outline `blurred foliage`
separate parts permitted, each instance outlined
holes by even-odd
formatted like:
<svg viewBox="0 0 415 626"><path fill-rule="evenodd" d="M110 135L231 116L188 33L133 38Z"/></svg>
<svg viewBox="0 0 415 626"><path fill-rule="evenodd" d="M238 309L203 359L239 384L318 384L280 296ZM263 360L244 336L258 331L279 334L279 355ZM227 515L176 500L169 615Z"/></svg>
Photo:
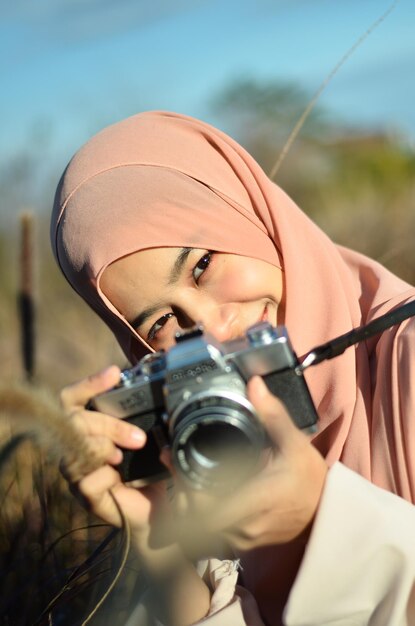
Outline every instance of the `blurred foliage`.
<svg viewBox="0 0 415 626"><path fill-rule="evenodd" d="M34 295L35 305L36 351L37 357L35 381L42 382L50 388L57 391L68 384L114 362L124 366L126 361L109 331L71 289L58 270L50 250L48 219L40 212L36 223L34 249ZM2 370L2 379L25 378L21 363L20 344L20 323L18 315L17 293L19 289L19 243L20 235L17 222L11 233L0 233L0 296L2 303L0 310L0 352L6 365Z"/></svg>
<svg viewBox="0 0 415 626"><path fill-rule="evenodd" d="M297 84L289 82L285 83L277 82L261 82L248 78L240 78L219 94L213 100L212 107L222 118L232 120L232 124L240 129L234 128L237 134L249 132L252 139L259 143L262 132L275 133L283 138L289 128L293 126L300 117L307 106L310 95ZM312 110L302 132L302 136L317 136L328 127L327 113L320 107ZM272 135L275 148L276 136Z"/></svg>
<svg viewBox="0 0 415 626"><path fill-rule="evenodd" d="M397 132L393 133L381 129L348 127L318 105L312 111L276 176L275 180L296 202L335 242L353 248L379 261L410 284L415 284L415 258L412 252L412 238L415 222L415 152L409 141ZM267 172L271 171L292 129L309 102L310 95L290 84L262 83L247 79L230 86L212 100L212 107L217 116L222 113L225 129L247 149Z"/></svg>
<svg viewBox="0 0 415 626"><path fill-rule="evenodd" d="M256 159L267 173L270 172L290 132L308 105L309 95L296 84L288 83L260 82L247 78L240 78L213 98L211 104L212 110L222 122L227 132L247 149ZM305 145L312 145L322 137L327 135L331 126L329 114L322 108L313 107L292 152L302 151Z"/></svg>
<svg viewBox="0 0 415 626"><path fill-rule="evenodd" d="M277 175L277 181L293 198L335 241L374 257L410 283L415 284L415 258L412 251L412 238L415 231L415 152L402 137L370 129L352 129L332 119L327 111L317 107L310 116ZM19 241L18 214L30 207L36 217L35 252L33 257L36 342L36 373L34 383L43 385L55 392L64 385L114 362L123 366L126 362L110 332L68 286L56 267L49 246L48 217L53 195L50 179L58 176L58 172L40 172L33 146L11 163L0 167L0 352L2 359L1 379L5 381L24 378L20 348L20 331L17 303L19 287ZM82 529L95 523L68 494L57 469L40 460L26 447L1 474L0 487L1 518L0 535L0 564L3 625L31 624L31 618L23 605L25 596L33 599L33 615L37 614L64 584L67 576L91 555L103 536L103 528ZM266 172L270 171L292 128L307 104L309 96L296 86L240 80L216 97L211 106L223 128L250 151ZM78 576L78 588L63 596L58 624L77 624L76 615L86 614L107 584L113 563L112 550L102 552L93 575ZM126 597L137 597L137 573L120 583L118 611L127 610ZM45 193L39 193L39 180L45 181ZM102 611L96 623L105 624Z"/></svg>

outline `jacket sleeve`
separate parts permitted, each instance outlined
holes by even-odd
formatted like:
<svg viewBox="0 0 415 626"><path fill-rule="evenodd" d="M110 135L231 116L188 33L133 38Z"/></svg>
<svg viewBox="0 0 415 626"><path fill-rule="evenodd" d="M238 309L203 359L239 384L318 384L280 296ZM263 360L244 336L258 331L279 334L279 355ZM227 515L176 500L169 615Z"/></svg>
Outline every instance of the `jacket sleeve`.
<svg viewBox="0 0 415 626"><path fill-rule="evenodd" d="M290 593L284 613L284 625L289 626L415 626L415 506L400 497L377 487L340 463L335 463L329 472L319 509L300 569ZM200 622L207 626L248 626L263 625L253 597L243 588L236 586L236 571L229 562L209 561L209 573L213 594L210 615Z"/></svg>
<svg viewBox="0 0 415 626"><path fill-rule="evenodd" d="M340 463L336 463L329 471L322 499L304 557L284 611L284 623L288 626L324 626L328 625L345 626L403 626L415 624L415 506L397 496L375 486Z"/></svg>
<svg viewBox="0 0 415 626"><path fill-rule="evenodd" d="M242 587L237 585L239 561L210 559L204 564L203 571L200 572L212 591L211 605L208 616L199 622L205 626L247 626L265 626L259 614L256 602L251 594Z"/></svg>
<svg viewBox="0 0 415 626"><path fill-rule="evenodd" d="M238 569L238 561L210 559L200 563L198 569L199 573L210 587L212 593L210 609L208 615L197 623L206 626L265 626L259 614L256 603L252 595L243 588L237 585ZM144 596L135 608L124 626L166 626L152 616L147 609L146 597Z"/></svg>

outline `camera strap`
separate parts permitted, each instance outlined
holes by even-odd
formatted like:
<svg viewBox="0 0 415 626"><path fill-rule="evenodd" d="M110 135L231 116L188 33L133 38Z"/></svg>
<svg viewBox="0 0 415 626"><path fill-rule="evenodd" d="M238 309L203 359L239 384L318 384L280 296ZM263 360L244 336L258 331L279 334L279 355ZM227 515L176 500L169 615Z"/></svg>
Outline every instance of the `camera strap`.
<svg viewBox="0 0 415 626"><path fill-rule="evenodd" d="M300 359L299 369L302 371L310 366L315 365L325 360L331 359L343 353L349 347L361 341L380 333L389 328L415 315L415 301L411 301L375 319L367 325L359 327L311 350Z"/></svg>

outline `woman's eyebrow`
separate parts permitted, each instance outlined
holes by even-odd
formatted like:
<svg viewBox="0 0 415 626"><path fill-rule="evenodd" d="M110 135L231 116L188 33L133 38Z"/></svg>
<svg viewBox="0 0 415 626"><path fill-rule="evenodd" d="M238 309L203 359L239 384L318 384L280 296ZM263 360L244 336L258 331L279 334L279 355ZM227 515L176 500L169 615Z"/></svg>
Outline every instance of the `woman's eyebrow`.
<svg viewBox="0 0 415 626"><path fill-rule="evenodd" d="M143 323L155 313L161 309L161 303L157 303L150 306L145 309L140 313L133 320L129 322L134 329L138 329Z"/></svg>
<svg viewBox="0 0 415 626"><path fill-rule="evenodd" d="M189 255L193 248L189 247L182 247L180 251L171 270L168 281L168 285L172 285L176 283L180 277L182 271L185 263Z"/></svg>
<svg viewBox="0 0 415 626"><path fill-rule="evenodd" d="M189 255L193 248L189 247L182 247L180 250L169 275L168 282L168 286L176 283L180 277L182 270ZM162 308L162 303L156 303L148 307L138 314L129 324L135 329L139 328L144 322Z"/></svg>

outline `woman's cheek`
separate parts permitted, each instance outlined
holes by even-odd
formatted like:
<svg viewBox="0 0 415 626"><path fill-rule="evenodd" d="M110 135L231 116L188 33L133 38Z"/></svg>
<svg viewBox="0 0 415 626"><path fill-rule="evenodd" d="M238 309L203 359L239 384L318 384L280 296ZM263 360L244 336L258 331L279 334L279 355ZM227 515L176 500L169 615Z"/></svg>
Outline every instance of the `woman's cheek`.
<svg viewBox="0 0 415 626"><path fill-rule="evenodd" d="M261 283L261 276L251 267L246 267L241 271L230 271L223 282L223 287L229 301L251 301L262 297L266 294Z"/></svg>

